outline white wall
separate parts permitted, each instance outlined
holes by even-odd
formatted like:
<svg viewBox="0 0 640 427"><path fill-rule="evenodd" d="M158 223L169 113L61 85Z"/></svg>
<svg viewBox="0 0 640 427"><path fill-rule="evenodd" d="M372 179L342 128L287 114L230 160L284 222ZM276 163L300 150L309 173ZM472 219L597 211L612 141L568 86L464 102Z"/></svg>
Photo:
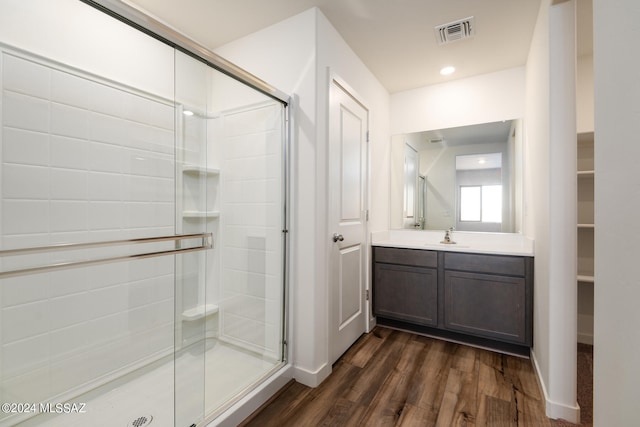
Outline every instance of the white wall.
<svg viewBox="0 0 640 427"><path fill-rule="evenodd" d="M577 421L579 416L576 400L576 324L577 320L576 295L576 176L575 59L575 3L571 1L552 6L546 0L542 2L527 62L527 78L525 194L528 214L525 218L525 233L534 238L536 246L534 300L534 344L532 354L546 400L546 412L549 417Z"/></svg>
<svg viewBox="0 0 640 427"><path fill-rule="evenodd" d="M594 426L621 426L637 424L637 389L640 377L638 326L640 322L640 311L637 306L640 296L637 266L639 251L635 241L640 232L637 212L640 208L640 170L638 166L640 146L637 142L640 131L640 82L638 75L640 60L637 42L640 38L640 3L636 0L594 0L594 64L595 86L595 224L595 317L594 340ZM610 31L617 27L621 31Z"/></svg>
<svg viewBox="0 0 640 427"><path fill-rule="evenodd" d="M223 112L218 120L221 131L217 142L220 154L220 187L214 190L210 188L210 194L217 190L223 215L220 219L221 272L220 287L220 337L234 344L275 360L279 358L282 339L282 291L283 287L282 256L283 252L281 212L283 204L282 183L282 107L280 102L264 100L260 105L250 105L240 110ZM241 93L236 93L235 99L242 98Z"/></svg>
<svg viewBox="0 0 640 427"><path fill-rule="evenodd" d="M507 120L525 117L525 71L524 66L496 72L392 94L390 100L390 130L392 135Z"/></svg>
<svg viewBox="0 0 640 427"><path fill-rule="evenodd" d="M388 170L388 97L386 92L341 38L318 9L311 9L296 16L218 49L217 53L292 96L294 101L294 117L292 157L293 166L292 183L293 199L291 237L291 289L292 317L289 321L292 336L293 358L297 380L308 385L318 385L330 372L332 367L328 363L328 339L327 244L328 240L326 203L327 197L326 153L327 147L328 117L329 69L353 88L370 110L372 169L381 168L381 172L372 178L371 187L381 191L371 197L371 230L386 229L388 222L387 202L388 182L384 171Z"/></svg>
<svg viewBox="0 0 640 427"><path fill-rule="evenodd" d="M0 40L8 44L48 58L54 58L59 62L169 99L173 99L173 49L129 26L112 18L106 19L105 14L76 0L3 0L0 7ZM140 52L147 52L143 62L140 57ZM73 27L67 24L73 20Z"/></svg>

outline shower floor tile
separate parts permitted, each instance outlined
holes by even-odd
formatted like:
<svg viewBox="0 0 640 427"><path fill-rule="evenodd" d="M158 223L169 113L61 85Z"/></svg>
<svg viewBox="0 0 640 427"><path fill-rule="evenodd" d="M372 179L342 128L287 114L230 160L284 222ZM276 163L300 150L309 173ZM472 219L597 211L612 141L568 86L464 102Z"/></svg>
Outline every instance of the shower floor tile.
<svg viewBox="0 0 640 427"><path fill-rule="evenodd" d="M18 425L25 427L43 426L50 427L83 427L88 425L98 427L126 427L139 418L153 416L153 421L137 425L155 427L188 427L190 423L202 420L206 409L206 414L210 414L222 406L231 398L253 384L279 363L263 359L255 355L216 341L209 341L204 358L201 350L193 348L177 356L174 365L172 357L152 368L144 368L68 402L85 403L84 413L63 414L59 415L45 414L30 419ZM174 410L174 397L180 401L180 407ZM204 372L208 373L203 381Z"/></svg>

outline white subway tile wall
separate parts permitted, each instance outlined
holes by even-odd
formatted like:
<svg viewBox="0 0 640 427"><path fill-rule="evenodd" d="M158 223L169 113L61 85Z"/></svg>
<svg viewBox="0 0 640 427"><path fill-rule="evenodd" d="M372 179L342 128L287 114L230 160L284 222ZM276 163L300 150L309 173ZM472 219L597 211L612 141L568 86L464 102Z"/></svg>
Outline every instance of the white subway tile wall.
<svg viewBox="0 0 640 427"><path fill-rule="evenodd" d="M0 249L8 249L73 242L99 241L175 234L175 196L174 109L172 103L14 53L1 52L0 203ZM2 279L0 301L2 344L0 348L0 400L16 402L44 402L71 390L79 390L96 381L146 362L173 349L174 329L174 262L171 256ZM27 260L5 258L1 261L3 270L64 260L77 254L30 254ZM93 251L96 256L110 252Z"/></svg>
<svg viewBox="0 0 640 427"><path fill-rule="evenodd" d="M236 344L275 360L280 356L282 313L282 260L283 243L281 213L283 204L281 110L279 103L268 103L221 116L223 136L220 147L222 157L221 176L221 240L223 247L221 251L221 337Z"/></svg>

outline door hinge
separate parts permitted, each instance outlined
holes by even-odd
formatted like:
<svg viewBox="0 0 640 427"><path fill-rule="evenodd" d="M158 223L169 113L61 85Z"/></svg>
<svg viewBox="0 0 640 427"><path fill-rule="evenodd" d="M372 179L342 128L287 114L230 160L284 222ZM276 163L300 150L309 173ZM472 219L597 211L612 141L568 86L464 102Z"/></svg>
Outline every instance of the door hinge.
<svg viewBox="0 0 640 427"><path fill-rule="evenodd" d="M370 142L369 137L369 132L367 129L366 134L366 141L367 143Z"/></svg>
<svg viewBox="0 0 640 427"><path fill-rule="evenodd" d="M369 219L369 210L366 210L365 213L365 219L368 223Z"/></svg>
<svg viewBox="0 0 640 427"><path fill-rule="evenodd" d="M365 290L365 297L366 301L369 301L370 297L369 292L369 290Z"/></svg>

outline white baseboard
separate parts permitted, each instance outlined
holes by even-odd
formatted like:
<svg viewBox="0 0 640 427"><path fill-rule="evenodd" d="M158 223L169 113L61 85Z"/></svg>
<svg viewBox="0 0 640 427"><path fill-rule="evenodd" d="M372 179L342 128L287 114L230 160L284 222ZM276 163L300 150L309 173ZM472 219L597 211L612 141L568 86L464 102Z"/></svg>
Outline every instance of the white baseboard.
<svg viewBox="0 0 640 427"><path fill-rule="evenodd" d="M298 367L294 367L294 379L298 382L309 387L315 388L323 382L332 372L332 368L330 364L324 363L320 368L315 371L311 371Z"/></svg>
<svg viewBox="0 0 640 427"><path fill-rule="evenodd" d="M571 423L580 424L580 408L577 402L572 406L557 402L552 401L548 394L546 386L542 378L537 360L535 354L532 349L531 354L531 358L539 385L543 393L543 396L545 400L545 413L548 418L555 419L562 419Z"/></svg>

